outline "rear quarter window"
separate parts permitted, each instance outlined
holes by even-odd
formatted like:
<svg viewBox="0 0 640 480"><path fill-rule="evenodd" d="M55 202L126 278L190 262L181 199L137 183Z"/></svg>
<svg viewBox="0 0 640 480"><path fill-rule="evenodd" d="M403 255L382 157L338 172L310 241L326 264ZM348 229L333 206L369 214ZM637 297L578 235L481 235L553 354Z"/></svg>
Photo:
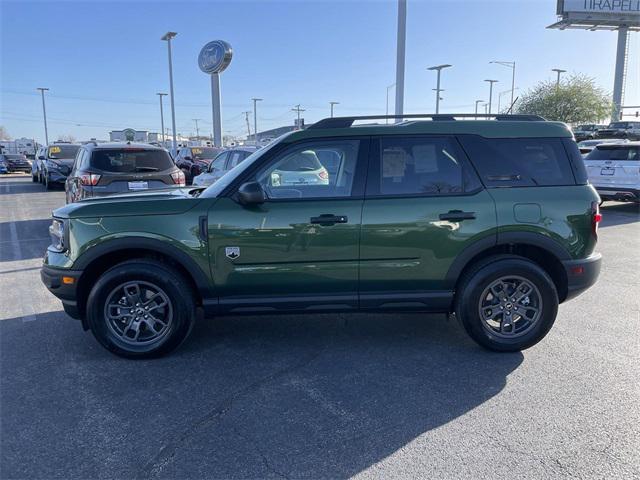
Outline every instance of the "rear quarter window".
<svg viewBox="0 0 640 480"><path fill-rule="evenodd" d="M483 181L487 187L523 187L576 185L575 168L584 170L584 166L575 165L572 169L572 162L563 144L563 138L486 138L474 135L467 135L458 137L470 159L475 166Z"/></svg>

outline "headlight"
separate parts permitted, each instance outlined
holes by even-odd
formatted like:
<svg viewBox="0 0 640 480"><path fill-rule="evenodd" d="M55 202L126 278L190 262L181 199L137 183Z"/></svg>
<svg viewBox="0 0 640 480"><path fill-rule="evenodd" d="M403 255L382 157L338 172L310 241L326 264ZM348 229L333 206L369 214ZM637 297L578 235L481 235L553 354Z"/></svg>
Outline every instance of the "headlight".
<svg viewBox="0 0 640 480"><path fill-rule="evenodd" d="M49 160L46 161L47 168L52 169L58 170L60 167L61 166L57 163L53 161Z"/></svg>
<svg viewBox="0 0 640 480"><path fill-rule="evenodd" d="M67 231L66 226L66 221L54 218L49 228L49 231L51 239L51 243L50 248L55 251L60 252L64 252L68 248L66 235Z"/></svg>

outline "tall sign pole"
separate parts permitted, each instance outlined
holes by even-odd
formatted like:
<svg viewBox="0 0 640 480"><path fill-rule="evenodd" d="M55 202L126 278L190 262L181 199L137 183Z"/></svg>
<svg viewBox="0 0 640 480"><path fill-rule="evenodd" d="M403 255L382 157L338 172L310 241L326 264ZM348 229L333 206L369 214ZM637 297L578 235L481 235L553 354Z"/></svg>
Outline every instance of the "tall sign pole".
<svg viewBox="0 0 640 480"><path fill-rule="evenodd" d="M176 132L175 109L174 95L173 78L172 57L171 40L178 34L175 32L168 32L160 38L162 39L160 40L167 41L168 55L169 76L170 84L170 103L171 109L172 127L173 141L172 150L174 154L177 152L177 136Z"/></svg>
<svg viewBox="0 0 640 480"><path fill-rule="evenodd" d="M199 68L205 73L211 75L212 116L213 126L213 141L215 146L222 147L221 103L220 73L226 69L231 62L233 51L230 44L221 40L215 40L206 44L200 52L198 59Z"/></svg>
<svg viewBox="0 0 640 480"><path fill-rule="evenodd" d="M626 56L628 45L628 27L624 26L618 29L618 33L616 57L613 96L613 100L614 108L612 116L612 120L616 121L621 119L624 84L624 79Z"/></svg>
<svg viewBox="0 0 640 480"><path fill-rule="evenodd" d="M405 64L406 25L407 7L406 0L398 0L397 36L397 49L396 70L395 115L402 115L404 111L404 86ZM396 118L396 122L401 120Z"/></svg>

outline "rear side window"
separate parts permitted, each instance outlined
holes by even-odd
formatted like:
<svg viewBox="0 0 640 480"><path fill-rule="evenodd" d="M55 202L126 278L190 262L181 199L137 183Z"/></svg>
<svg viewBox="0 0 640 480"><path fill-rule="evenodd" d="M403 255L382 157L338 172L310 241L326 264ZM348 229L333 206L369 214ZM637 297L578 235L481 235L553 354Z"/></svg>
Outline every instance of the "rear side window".
<svg viewBox="0 0 640 480"><path fill-rule="evenodd" d="M560 186L576 184L570 161L560 138L528 138L490 139L474 135L459 136L461 142L469 157L476 167L486 187Z"/></svg>
<svg viewBox="0 0 640 480"><path fill-rule="evenodd" d="M171 158L165 150L124 149L98 149L93 152L90 163L92 168L106 172L119 173L151 172L168 170L173 168L174 164Z"/></svg>
<svg viewBox="0 0 640 480"><path fill-rule="evenodd" d="M640 147L633 146L629 147L625 146L598 146L584 159L587 160L605 160L628 161L640 161Z"/></svg>

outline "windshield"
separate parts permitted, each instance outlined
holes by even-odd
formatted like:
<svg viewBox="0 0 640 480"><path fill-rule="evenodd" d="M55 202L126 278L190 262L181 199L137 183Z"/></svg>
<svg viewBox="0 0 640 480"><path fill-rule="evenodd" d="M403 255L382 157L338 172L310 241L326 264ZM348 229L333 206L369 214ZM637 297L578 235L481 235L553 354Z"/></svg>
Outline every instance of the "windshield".
<svg viewBox="0 0 640 480"><path fill-rule="evenodd" d="M630 125L626 122L614 122L609 125L609 128L614 128L619 129L628 128L628 125Z"/></svg>
<svg viewBox="0 0 640 480"><path fill-rule="evenodd" d="M623 160L636 161L640 160L640 147L618 146L597 146L584 160Z"/></svg>
<svg viewBox="0 0 640 480"><path fill-rule="evenodd" d="M595 129L595 126L593 125L579 125L577 128L578 131L591 131Z"/></svg>
<svg viewBox="0 0 640 480"><path fill-rule="evenodd" d="M6 154L5 156L7 160L24 160L27 158L23 155L19 154Z"/></svg>
<svg viewBox="0 0 640 480"><path fill-rule="evenodd" d="M215 158L222 150L217 148L211 147L191 147L192 158L199 160L211 160Z"/></svg>
<svg viewBox="0 0 640 480"><path fill-rule="evenodd" d="M90 163L92 168L107 172L118 173L149 172L162 171L174 168L174 162L166 151L162 150L128 149L100 149L93 152Z"/></svg>
<svg viewBox="0 0 640 480"><path fill-rule="evenodd" d="M292 134L292 132L288 132L283 135L265 147L254 152L243 161L224 174L220 179L203 191L200 197L207 198L212 198L216 197L225 189L237 178L241 175L248 169L266 153L270 151L282 142L279 141Z"/></svg>
<svg viewBox="0 0 640 480"><path fill-rule="evenodd" d="M56 145L48 147L48 157L51 159L71 159L75 158L77 152L80 147L79 145Z"/></svg>

